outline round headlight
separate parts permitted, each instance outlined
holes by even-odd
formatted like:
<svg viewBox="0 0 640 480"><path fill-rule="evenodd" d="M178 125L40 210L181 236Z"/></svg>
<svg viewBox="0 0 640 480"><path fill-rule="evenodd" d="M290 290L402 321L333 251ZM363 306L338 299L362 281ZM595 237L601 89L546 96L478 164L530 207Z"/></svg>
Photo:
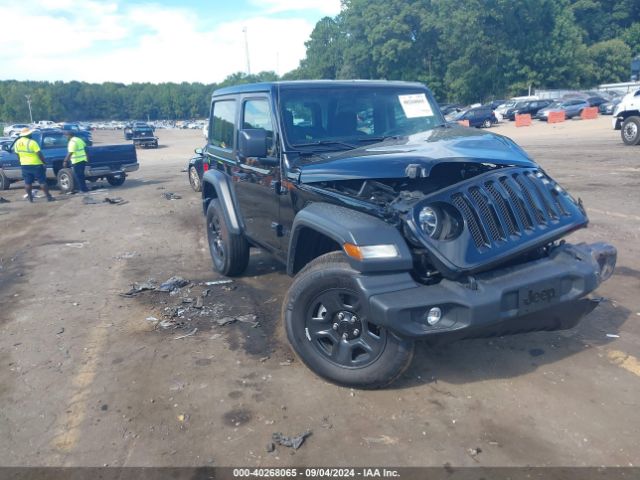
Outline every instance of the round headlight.
<svg viewBox="0 0 640 480"><path fill-rule="evenodd" d="M434 237L438 231L440 226L440 219L438 213L434 208L428 206L421 209L418 219L420 227L425 233L431 237Z"/></svg>

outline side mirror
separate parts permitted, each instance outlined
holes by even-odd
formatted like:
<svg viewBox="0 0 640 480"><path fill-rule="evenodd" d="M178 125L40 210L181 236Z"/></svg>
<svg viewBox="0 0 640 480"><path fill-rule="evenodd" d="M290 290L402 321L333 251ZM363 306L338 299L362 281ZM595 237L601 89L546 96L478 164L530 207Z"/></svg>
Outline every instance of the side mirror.
<svg viewBox="0 0 640 480"><path fill-rule="evenodd" d="M263 129L244 129L239 132L239 155L244 158L251 157L257 157L259 158L267 156L267 132Z"/></svg>
<svg viewBox="0 0 640 480"><path fill-rule="evenodd" d="M193 151L198 155L202 155L203 153L203 149L201 148L197 148Z"/></svg>
<svg viewBox="0 0 640 480"><path fill-rule="evenodd" d="M2 144L1 149L8 152L11 152L11 144Z"/></svg>

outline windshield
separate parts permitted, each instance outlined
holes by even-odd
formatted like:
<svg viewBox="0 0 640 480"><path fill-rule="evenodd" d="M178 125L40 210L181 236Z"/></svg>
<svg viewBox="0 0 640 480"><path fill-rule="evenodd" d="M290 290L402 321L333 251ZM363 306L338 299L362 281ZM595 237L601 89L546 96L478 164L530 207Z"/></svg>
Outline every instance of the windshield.
<svg viewBox="0 0 640 480"><path fill-rule="evenodd" d="M432 129L444 123L436 103L425 90L417 87L378 87L354 85L346 86L294 89L285 89L281 90L279 106L286 140L288 144L295 148L312 148L321 144L324 149L334 149L355 148L364 144L378 142L390 136L405 136Z"/></svg>

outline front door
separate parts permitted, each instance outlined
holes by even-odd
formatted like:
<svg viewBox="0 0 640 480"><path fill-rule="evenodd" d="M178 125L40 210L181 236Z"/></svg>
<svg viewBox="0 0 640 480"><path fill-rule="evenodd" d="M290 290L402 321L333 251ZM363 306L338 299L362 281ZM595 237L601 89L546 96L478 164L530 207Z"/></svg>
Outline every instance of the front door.
<svg viewBox="0 0 640 480"><path fill-rule="evenodd" d="M242 129L264 129L267 133L267 157L262 159L253 157L243 158L238 154L236 167L232 169L235 189L245 225L247 236L257 243L277 253L281 248L282 228L279 223L280 165L277 161L277 152L274 134L272 114L268 97L264 96L250 96L242 99L239 124Z"/></svg>

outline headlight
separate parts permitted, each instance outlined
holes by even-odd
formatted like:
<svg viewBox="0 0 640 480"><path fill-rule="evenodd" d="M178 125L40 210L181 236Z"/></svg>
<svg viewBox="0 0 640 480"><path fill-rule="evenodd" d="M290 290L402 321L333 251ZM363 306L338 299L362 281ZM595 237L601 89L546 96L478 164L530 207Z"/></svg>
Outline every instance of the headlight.
<svg viewBox="0 0 640 480"><path fill-rule="evenodd" d="M441 222L438 211L437 209L430 206L426 206L420 211L419 216L419 224L421 229L428 235L433 238L437 238L437 235L439 231Z"/></svg>

